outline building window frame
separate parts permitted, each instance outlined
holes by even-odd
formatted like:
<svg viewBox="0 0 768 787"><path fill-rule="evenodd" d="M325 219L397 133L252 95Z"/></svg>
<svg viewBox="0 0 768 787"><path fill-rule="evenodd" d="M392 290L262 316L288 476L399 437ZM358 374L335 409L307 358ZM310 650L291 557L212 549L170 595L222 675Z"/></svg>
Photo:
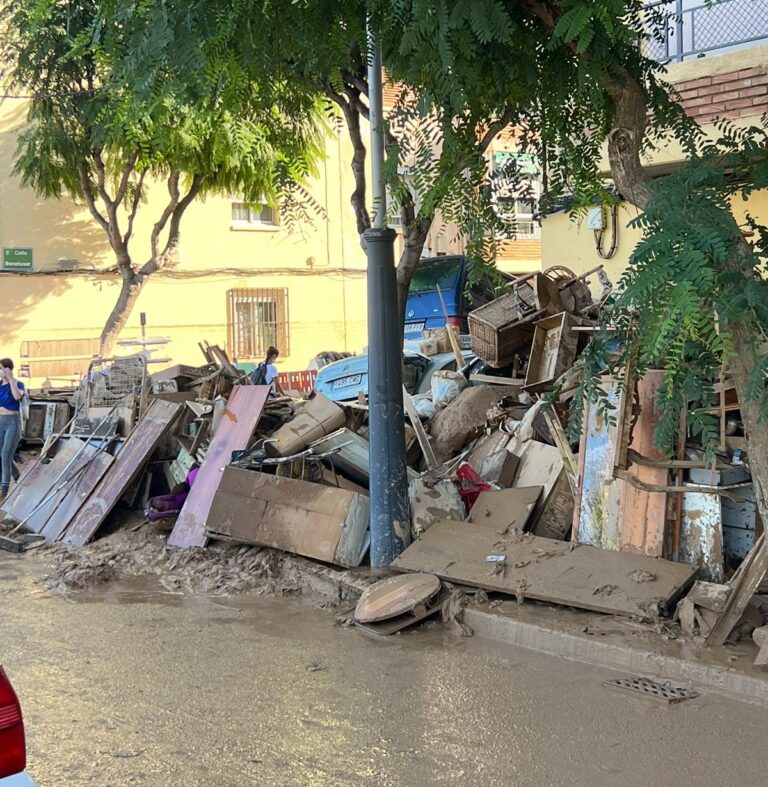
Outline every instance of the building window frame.
<svg viewBox="0 0 768 787"><path fill-rule="evenodd" d="M238 361L260 361L264 359L268 348L275 345L283 358L290 355L290 342L289 301L287 288L234 288L227 291L227 347L229 355Z"/></svg>
<svg viewBox="0 0 768 787"><path fill-rule="evenodd" d="M231 198L231 230L260 231L277 231L280 227L280 219L278 206L269 206L264 200L250 203L241 199Z"/></svg>

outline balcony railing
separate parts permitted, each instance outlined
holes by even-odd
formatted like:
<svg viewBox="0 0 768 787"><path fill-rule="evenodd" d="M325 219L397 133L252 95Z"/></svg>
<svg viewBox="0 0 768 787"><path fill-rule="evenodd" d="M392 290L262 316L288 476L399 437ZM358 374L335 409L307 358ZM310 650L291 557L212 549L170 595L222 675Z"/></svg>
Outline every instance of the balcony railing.
<svg viewBox="0 0 768 787"><path fill-rule="evenodd" d="M710 3L704 3L699 0L673 0L648 3L651 34L649 45L649 57L662 62L679 61L700 58L713 53L719 54L738 50L760 41L768 41L768 0L714 0Z"/></svg>

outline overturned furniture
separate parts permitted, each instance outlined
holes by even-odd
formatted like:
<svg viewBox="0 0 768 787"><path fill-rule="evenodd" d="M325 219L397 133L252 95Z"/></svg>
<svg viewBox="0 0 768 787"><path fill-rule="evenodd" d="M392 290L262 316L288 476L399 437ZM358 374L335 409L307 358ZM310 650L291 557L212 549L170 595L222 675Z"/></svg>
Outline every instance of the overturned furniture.
<svg viewBox="0 0 768 787"><path fill-rule="evenodd" d="M206 520L206 534L211 537L222 538L248 544L263 545L345 567L359 566L365 554L369 519L369 502L367 497L344 489L232 467L226 467Z"/></svg>

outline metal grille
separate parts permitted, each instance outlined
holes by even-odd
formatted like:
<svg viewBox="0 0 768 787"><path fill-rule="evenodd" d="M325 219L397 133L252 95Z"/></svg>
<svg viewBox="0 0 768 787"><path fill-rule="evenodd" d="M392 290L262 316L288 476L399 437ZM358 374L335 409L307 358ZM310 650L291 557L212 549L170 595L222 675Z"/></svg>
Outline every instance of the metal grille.
<svg viewBox="0 0 768 787"><path fill-rule="evenodd" d="M263 360L269 347L274 345L284 357L290 355L288 304L288 290L284 288L273 289L233 289L228 292L228 349L230 356L239 361L248 360Z"/></svg>
<svg viewBox="0 0 768 787"><path fill-rule="evenodd" d="M661 62L678 61L702 57L709 53L723 53L744 48L754 42L768 40L768 2L764 0L724 0L706 4L698 0L669 0L665 2L649 3L647 21L650 38L648 56Z"/></svg>
<svg viewBox="0 0 768 787"><path fill-rule="evenodd" d="M624 678L608 681L604 685L609 688L634 692L653 699L658 699L670 703L676 703L699 696L697 692L686 687L676 686L668 682L663 683L645 678Z"/></svg>

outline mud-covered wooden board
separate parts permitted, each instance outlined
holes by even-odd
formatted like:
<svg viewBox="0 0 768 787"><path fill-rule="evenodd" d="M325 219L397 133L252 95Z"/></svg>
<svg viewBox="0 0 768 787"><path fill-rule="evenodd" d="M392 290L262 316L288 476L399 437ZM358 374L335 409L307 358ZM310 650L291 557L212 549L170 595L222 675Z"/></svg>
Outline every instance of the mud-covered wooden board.
<svg viewBox="0 0 768 787"><path fill-rule="evenodd" d="M144 416L134 429L115 458L109 469L60 537L64 542L80 546L88 542L93 536L124 493L144 467L158 444L176 419L181 409L181 404L154 400Z"/></svg>
<svg viewBox="0 0 768 787"><path fill-rule="evenodd" d="M434 524L420 539L409 546L391 565L398 570L433 573L445 580L532 599L602 612L651 619L692 581L697 571L696 567L638 555L611 551L533 536L512 534L502 538L494 527L462 522L444 521ZM486 556L506 554L506 566L486 562Z"/></svg>
<svg viewBox="0 0 768 787"><path fill-rule="evenodd" d="M221 475L221 479L206 521L206 532L213 536L220 536L243 543L262 545L340 565L355 566L360 564L362 547L369 521L369 499L347 490L228 466Z"/></svg>

